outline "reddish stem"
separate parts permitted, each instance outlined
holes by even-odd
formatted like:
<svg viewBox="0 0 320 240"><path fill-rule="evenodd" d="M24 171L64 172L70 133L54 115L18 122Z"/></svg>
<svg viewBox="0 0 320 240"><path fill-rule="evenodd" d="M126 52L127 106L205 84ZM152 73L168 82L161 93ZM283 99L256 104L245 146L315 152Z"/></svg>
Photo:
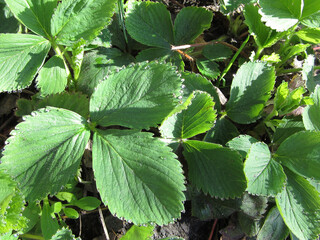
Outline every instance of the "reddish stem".
<svg viewBox="0 0 320 240"><path fill-rule="evenodd" d="M213 235L216 225L218 221L218 219L215 219L215 220L212 227L210 235L208 239L208 240L212 240Z"/></svg>

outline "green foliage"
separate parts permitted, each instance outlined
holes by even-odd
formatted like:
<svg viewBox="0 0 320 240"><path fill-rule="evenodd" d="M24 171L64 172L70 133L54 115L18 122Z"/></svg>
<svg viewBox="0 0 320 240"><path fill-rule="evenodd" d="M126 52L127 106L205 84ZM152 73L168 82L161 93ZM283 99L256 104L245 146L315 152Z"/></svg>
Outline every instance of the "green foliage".
<svg viewBox="0 0 320 240"><path fill-rule="evenodd" d="M183 145L185 149L183 153L188 162L189 170L189 177L191 181L196 187L213 196L221 198L234 198L242 195L246 187L246 183L240 154L235 151L225 148L220 145L192 140L187 140Z"/></svg>
<svg viewBox="0 0 320 240"><path fill-rule="evenodd" d="M121 240L149 240L153 234L153 231L154 227L152 226L139 226L133 225L126 234L122 237L121 236Z"/></svg>
<svg viewBox="0 0 320 240"><path fill-rule="evenodd" d="M48 194L55 194L75 175L80 164L80 160L90 136L90 132L86 128L85 119L79 115L71 111L63 109L49 107L32 113L31 116L27 116L24 121L18 125L15 131L10 134L14 135L8 139L8 143L3 154L1 168L7 170L10 175L20 184L20 189L28 201L32 201L43 198ZM54 121L47 121L53 117ZM19 164L22 160L25 164Z"/></svg>
<svg viewBox="0 0 320 240"><path fill-rule="evenodd" d="M92 121L103 126L120 125L125 127L143 129L157 124L173 110L180 94L179 89L181 85L181 81L175 72L175 68L167 65L151 63L146 63L129 67L119 72L114 74L98 85L98 86L91 98L90 105L90 113Z"/></svg>
<svg viewBox="0 0 320 240"><path fill-rule="evenodd" d="M153 222L160 225L172 222L173 218L179 218L183 207L184 195L182 192L184 189L184 181L180 164L175 158L175 155L161 141L152 138L151 133L143 133L133 130L99 130L94 134L93 147L93 167L95 174L97 187L100 193L103 202L108 205L110 211L120 217L124 217L136 224L141 224L149 222Z"/></svg>
<svg viewBox="0 0 320 240"><path fill-rule="evenodd" d="M261 117L261 114L265 105L267 101L270 97L275 81L275 75L274 68L270 67L265 63L255 62L250 62L242 65L239 69L232 83L231 87L231 91L230 98L226 106L226 110L229 117L234 121L239 123L246 124L254 122Z"/></svg>
<svg viewBox="0 0 320 240"><path fill-rule="evenodd" d="M156 1L136 1L96 0L0 0L0 92L15 93L1 95L1 101L8 96L18 97L16 116L22 118L11 133L1 154L0 175L0 239L30 238L59 239L75 239L64 218L78 219L84 211L92 211L104 203L111 213L135 224L122 239L151 239L154 227L137 226L147 224L168 224L181 217L185 199L191 200L192 215L204 220L232 217L236 230L258 239L285 239L290 231L292 238L313 239L320 234L319 213L320 206L319 191L320 173L319 77L314 74L319 67L310 46L319 43L320 5L314 0L244 1L220 1L221 11L229 13L244 4L243 16L228 15L225 19L230 25L225 32L233 36L211 36L215 24L212 11L201 7L184 7L173 16L164 4ZM6 122L1 124L1 138L5 138L16 118L8 117L13 107L4 101L1 116ZM82 193L83 189L95 188L95 184L100 196L94 197ZM302 68L291 68L298 57L304 60ZM295 81L299 78L300 71L308 91ZM246 28L253 37L241 41ZM253 50L250 58L237 58L240 54L244 57ZM303 113L294 110L306 106ZM293 113L298 116L289 117Z"/></svg>
<svg viewBox="0 0 320 240"><path fill-rule="evenodd" d="M45 38L34 35L24 34L0 34L0 77L2 80L0 84L0 92L6 91L10 92L15 90L19 90L28 87L39 70L44 61L47 54L50 48L50 44Z"/></svg>

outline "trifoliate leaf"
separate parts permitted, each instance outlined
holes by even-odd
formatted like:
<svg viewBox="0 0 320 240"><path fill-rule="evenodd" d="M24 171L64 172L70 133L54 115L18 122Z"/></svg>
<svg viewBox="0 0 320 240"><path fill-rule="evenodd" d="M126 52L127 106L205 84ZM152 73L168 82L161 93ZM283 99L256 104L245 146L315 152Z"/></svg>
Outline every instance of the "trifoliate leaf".
<svg viewBox="0 0 320 240"><path fill-rule="evenodd" d="M228 47L224 45L220 44L210 44L212 45L208 45L203 48L203 55L207 58L214 61L220 61L229 58L232 54L232 50Z"/></svg>
<svg viewBox="0 0 320 240"><path fill-rule="evenodd" d="M304 28L306 29L302 29L297 32L296 35L303 40L310 43L314 44L318 44L320 41L320 28Z"/></svg>
<svg viewBox="0 0 320 240"><path fill-rule="evenodd" d="M121 239L122 240L147 240L151 238L153 234L154 226L139 226L133 225Z"/></svg>
<svg viewBox="0 0 320 240"><path fill-rule="evenodd" d="M176 113L166 119L162 124L160 128L161 133L163 137L168 138L186 139L205 132L209 130L212 126L216 118L216 114L213 108L214 104L212 99L208 93L195 92L191 101L191 103L186 109Z"/></svg>
<svg viewBox="0 0 320 240"><path fill-rule="evenodd" d="M285 240L289 234L289 230L285 224L283 220L277 207L275 205L268 213L264 222L264 223L257 236L257 240L272 240L276 239L281 240Z"/></svg>
<svg viewBox="0 0 320 240"><path fill-rule="evenodd" d="M184 150L183 153L188 163L189 175L190 182L199 189L203 190L204 193L208 193L212 196L222 198L234 198L242 195L246 187L246 182L243 170L243 165L240 154L233 150L226 148L224 148L220 145L192 140L189 140L183 143Z"/></svg>
<svg viewBox="0 0 320 240"><path fill-rule="evenodd" d="M52 237L51 240L80 240L80 238L75 238L75 237L70 229L62 228L63 229L59 229Z"/></svg>
<svg viewBox="0 0 320 240"><path fill-rule="evenodd" d="M216 62L209 59L204 58L200 58L196 60L196 62L197 66L201 74L210 79L215 79L220 75L220 71L219 66Z"/></svg>
<svg viewBox="0 0 320 240"><path fill-rule="evenodd" d="M274 196L281 191L284 186L286 179L286 177L280 164L271 158L271 154L266 144L261 142L253 144L250 149L245 162L244 167L245 174L247 178L248 182L248 186L246 190L252 194L266 196Z"/></svg>
<svg viewBox="0 0 320 240"><path fill-rule="evenodd" d="M258 7L253 5L254 4L249 4L247 5L246 5L244 10L245 22L248 26L249 27L249 31L254 37L257 44L259 48L263 49L264 48L270 47L278 41L284 34L279 33L272 29L266 26L261 20L261 15L258 13L259 9Z"/></svg>
<svg viewBox="0 0 320 240"><path fill-rule="evenodd" d="M45 197L48 194L54 194L60 190L76 173L80 163L80 159L83 153L90 136L90 132L86 128L86 119L71 111L63 109L49 107L46 109L41 109L33 113L29 116L25 117L25 121L17 125L16 129L10 134L14 135L8 139L8 143L3 154L1 168L7 170L10 175L17 181L22 192L26 196L26 200L31 201Z"/></svg>
<svg viewBox="0 0 320 240"><path fill-rule="evenodd" d="M177 15L175 19L174 26L174 45L180 45L189 43L193 41L206 29L210 28L212 19L213 17L213 13L209 11L204 8L192 7L186 7L181 9L181 10Z"/></svg>
<svg viewBox="0 0 320 240"><path fill-rule="evenodd" d="M54 10L57 6L57 0L23 0L25 1L17 0L4 0L17 19L20 20L23 24L34 32L47 38L50 38L51 34L50 23Z"/></svg>
<svg viewBox="0 0 320 240"><path fill-rule="evenodd" d="M246 157L251 147L254 143L258 142L258 140L248 135L240 135L227 142L226 146L232 149L236 150L242 155L243 159L246 159Z"/></svg>
<svg viewBox="0 0 320 240"><path fill-rule="evenodd" d="M45 39L41 37L35 35L23 34L0 34L0 80L1 78L0 87L0 91L9 91L9 92L22 89L28 87L39 70L44 61L47 54L50 48L50 43Z"/></svg>
<svg viewBox="0 0 320 240"><path fill-rule="evenodd" d="M128 32L132 38L146 45L151 46L170 49L172 44L174 43L173 28L170 14L165 5L161 3L147 1L141 2L136 1L131 4L128 9L126 15L126 27Z"/></svg>
<svg viewBox="0 0 320 240"><path fill-rule="evenodd" d="M57 231L60 227L56 218L53 218L52 215L53 212L49 203L48 199L46 198L43 202L42 212L41 215L41 219L40 224L41 222L41 228L44 239L47 240L51 239L51 238Z"/></svg>
<svg viewBox="0 0 320 240"><path fill-rule="evenodd" d="M284 221L292 233L296 235L299 239L304 240L314 239L318 238L320 231L320 200L319 193L315 189L307 180L300 176L294 173L287 169L285 169L285 173L287 177L287 183L285 189L280 193L276 197L276 203L282 217L283 217Z"/></svg>
<svg viewBox="0 0 320 240"><path fill-rule="evenodd" d="M94 91L96 87L100 82L113 73L120 70L124 66L134 62L134 58L128 54L126 54L115 48L99 48L85 54L81 68L80 75L77 81L77 86L79 90L86 94L90 96Z"/></svg>
<svg viewBox="0 0 320 240"><path fill-rule="evenodd" d="M266 103L269 99L274 86L275 80L275 72L273 67L269 67L267 63L257 62L249 62L242 65L237 72L232 82L231 89L231 93L230 98L226 105L227 115L234 121L242 124L246 124L254 122L261 117L261 114Z"/></svg>
<svg viewBox="0 0 320 240"><path fill-rule="evenodd" d="M90 110L91 120L103 126L120 125L126 127L143 129L160 123L174 108L179 99L174 96L180 96L180 91L181 81L174 70L175 68L165 64L149 63L145 63L127 68L113 75L98 85L97 89L91 97L90 106Z"/></svg>
<svg viewBox="0 0 320 240"><path fill-rule="evenodd" d="M281 122L277 128L276 129L275 133L273 134L273 138L272 142L278 145L279 145L286 139L295 133L298 132L305 130L305 128L301 119L302 118L283 118L281 121Z"/></svg>
<svg viewBox="0 0 320 240"><path fill-rule="evenodd" d="M47 62L46 62L40 71L38 76L37 79L37 84L38 86L41 90L41 94L43 95L47 95L54 94L62 92L66 88L68 75L65 67L63 59L59 56L54 56Z"/></svg>
<svg viewBox="0 0 320 240"><path fill-rule="evenodd" d="M185 71L181 73L183 81L182 88L183 92L182 101L185 101L190 95L194 91L198 90L203 91L208 93L213 97L215 104L215 108L219 113L221 109L221 107L220 100L217 91L210 81L204 77L199 74L197 74Z"/></svg>
<svg viewBox="0 0 320 240"><path fill-rule="evenodd" d="M320 87L318 84L315 89L313 95L312 93L312 97L314 101L314 105L309 105L305 107L302 117L303 115L303 123L306 129L309 130L313 130L320 131L320 121L319 123L320 115Z"/></svg>
<svg viewBox="0 0 320 240"><path fill-rule="evenodd" d="M96 183L102 200L108 207L111 212L119 217L123 217L127 220L131 220L135 224L143 224L153 222L160 225L167 224L180 216L183 206L182 202L185 198L183 192L185 190L184 183L184 178L180 164L176 157L164 143L152 137L152 133L139 132L131 130L110 130L104 131L100 130L95 133L93 141L93 168L95 173Z"/></svg>
<svg viewBox="0 0 320 240"><path fill-rule="evenodd" d="M278 149L274 155L275 159L295 173L304 176L308 178L313 178L320 181L320 162L319 158L320 150L320 132L302 131L292 135L283 142L281 144Z"/></svg>
<svg viewBox="0 0 320 240"><path fill-rule="evenodd" d="M51 23L51 30L52 34L56 39L59 44L67 45L71 45L76 42L81 38L89 42L99 35L100 31L108 24L114 12L116 0L107 0L109 1L101 0L63 0L58 6L52 18Z"/></svg>
<svg viewBox="0 0 320 240"><path fill-rule="evenodd" d="M236 126L225 117L221 118L220 118L215 122L215 126L212 129L208 131L204 138L204 141L224 145L230 140L236 137L240 134Z"/></svg>

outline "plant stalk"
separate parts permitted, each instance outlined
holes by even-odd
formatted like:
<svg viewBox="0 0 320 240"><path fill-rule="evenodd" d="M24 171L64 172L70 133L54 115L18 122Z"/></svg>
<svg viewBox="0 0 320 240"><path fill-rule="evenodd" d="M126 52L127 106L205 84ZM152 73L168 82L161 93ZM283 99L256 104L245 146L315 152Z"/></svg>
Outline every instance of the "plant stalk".
<svg viewBox="0 0 320 240"><path fill-rule="evenodd" d="M110 240L110 239L107 228L105 222L103 214L101 209L99 205L98 209L101 223L106 237L106 240Z"/></svg>
<svg viewBox="0 0 320 240"><path fill-rule="evenodd" d="M228 72L232 66L234 62L242 51L245 46L249 40L250 39L250 35L249 34L238 50L234 55L226 68L225 68L217 82L217 86L221 85L220 84L220 82L223 78Z"/></svg>
<svg viewBox="0 0 320 240"><path fill-rule="evenodd" d="M21 237L30 239L43 240L45 239L42 237L42 236L30 234L23 234L19 236L21 236Z"/></svg>

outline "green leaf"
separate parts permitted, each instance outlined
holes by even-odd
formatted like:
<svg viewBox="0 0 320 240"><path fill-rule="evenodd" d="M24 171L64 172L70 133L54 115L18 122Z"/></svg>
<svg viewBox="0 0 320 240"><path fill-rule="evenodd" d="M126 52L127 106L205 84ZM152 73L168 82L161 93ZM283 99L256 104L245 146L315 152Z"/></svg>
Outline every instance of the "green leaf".
<svg viewBox="0 0 320 240"><path fill-rule="evenodd" d="M270 47L274 44L281 38L283 34L279 34L274 30L266 26L261 20L261 15L257 12L259 11L259 7L255 6L252 4L248 5L246 5L244 10L245 22L248 26L249 27L249 31L254 37L257 44L259 48L265 48Z"/></svg>
<svg viewBox="0 0 320 240"><path fill-rule="evenodd" d="M286 239L289 233L289 231L282 218L279 211L276 206L269 211L267 216L262 227L257 236L257 240L272 240L276 239L278 240L282 240Z"/></svg>
<svg viewBox="0 0 320 240"><path fill-rule="evenodd" d="M314 71L315 59L314 55L311 54L307 56L303 65L302 74L302 78L305 82L306 80L306 85L307 89L311 92L314 92L316 85L319 85L320 83L319 76L318 79L314 75Z"/></svg>
<svg viewBox="0 0 320 240"><path fill-rule="evenodd" d="M250 149L253 144L258 142L258 140L248 135L240 135L227 142L226 146L232 149L237 150L242 156L245 160Z"/></svg>
<svg viewBox="0 0 320 240"><path fill-rule="evenodd" d="M143 129L160 123L174 108L179 99L174 97L180 95L179 89L181 85L181 81L174 70L175 68L167 65L154 63L145 63L127 68L113 75L98 85L97 89L91 97L90 106L91 120L103 126L120 125L126 127Z"/></svg>
<svg viewBox="0 0 320 240"><path fill-rule="evenodd" d="M207 58L211 60L217 61L221 61L228 58L232 55L232 50L228 47L224 45L220 44L212 44L210 45L206 45L203 49L203 50L202 54Z"/></svg>
<svg viewBox="0 0 320 240"><path fill-rule="evenodd" d="M14 113L18 116L30 115L32 111L36 110L50 106L54 107L67 109L77 113L87 119L89 115L89 100L86 95L84 95L78 92L74 93L62 92L64 93L52 95L39 99L34 95L31 100L23 99L19 99L17 102L18 110Z"/></svg>
<svg viewBox="0 0 320 240"><path fill-rule="evenodd" d="M262 21L266 22L266 25L278 31L278 32L285 31L292 27L299 22L299 20L302 16L303 4L303 0L292 0L294 1L284 0L271 1L265 0L260 0L259 3L261 7L260 11L259 11L262 16Z"/></svg>
<svg viewBox="0 0 320 240"><path fill-rule="evenodd" d="M283 63L284 63L291 58L300 53L306 51L306 49L311 45L307 44L294 44L296 45L291 45L283 50L283 52L281 52L281 58Z"/></svg>
<svg viewBox="0 0 320 240"><path fill-rule="evenodd" d="M308 178L313 178L320 181L320 162L319 158L320 150L320 132L302 131L292 135L283 142L279 147L274 156L276 160L297 174L304 176Z"/></svg>
<svg viewBox="0 0 320 240"><path fill-rule="evenodd" d="M152 133L139 132L131 130L108 130L106 131L98 130L94 135L93 144L93 168L95 172L96 183L102 199L112 213L131 221L135 224L143 224L153 222L160 225L167 224L175 219L180 217L180 213L183 209L182 203L185 199L183 192L185 190L184 183L184 178L180 164L175 158L176 157L164 143L152 137Z"/></svg>
<svg viewBox="0 0 320 240"><path fill-rule="evenodd" d="M314 105L310 105L306 106L303 112L303 123L306 129L309 130L313 130L320 131L320 121L319 123L320 115L320 86L318 85L317 85L312 96L312 97L314 101Z"/></svg>
<svg viewBox="0 0 320 240"><path fill-rule="evenodd" d="M286 179L286 177L280 164L271 158L271 154L268 147L265 143L260 142L252 144L252 145L247 156L244 166L244 170L248 181L247 191L252 194L266 196L274 196L281 191L284 186Z"/></svg>
<svg viewBox="0 0 320 240"><path fill-rule="evenodd" d="M241 200L241 203L239 207L242 213L248 216L253 219L259 219L263 218L264 213L265 213L268 206L268 198L266 197L251 195L246 192L245 192Z"/></svg>
<svg viewBox="0 0 320 240"><path fill-rule="evenodd" d="M51 34L50 28L50 24L51 18L54 12L54 10L57 6L57 0L22 0L24 1L18 0L5 0L6 4L8 5L10 9L17 19L21 21L23 24L34 32L47 38L50 38Z"/></svg>
<svg viewBox="0 0 320 240"><path fill-rule="evenodd" d="M301 120L301 118L284 118L280 121L282 121L276 129L275 133L273 134L273 138L272 142L278 145L279 145L286 139L295 133L298 132L305 130L303 123Z"/></svg>
<svg viewBox="0 0 320 240"><path fill-rule="evenodd" d="M43 63L48 52L50 48L50 43L45 39L41 37L33 35L23 34L0 34L0 80L1 78L0 87L0 91L9 91L9 92L22 89L29 86Z"/></svg>
<svg viewBox="0 0 320 240"><path fill-rule="evenodd" d="M183 83L182 88L183 90L182 101L185 101L190 95L194 91L198 90L203 91L208 93L213 97L215 104L215 108L219 113L221 109L221 107L220 100L217 91L210 81L204 77L199 74L192 73L190 72L185 71L181 73L181 75Z"/></svg>
<svg viewBox="0 0 320 240"><path fill-rule="evenodd" d="M23 227L23 232L26 233L30 231L38 222L39 224L40 218L40 211L41 211L39 206L34 202L28 202L28 205L23 212L23 216L27 219L27 225L24 229Z"/></svg>
<svg viewBox="0 0 320 240"><path fill-rule="evenodd" d="M261 228L262 222L260 219L254 219L245 214L244 215L241 211L237 216L238 217L238 221L242 231L247 235L250 237L257 235L257 234Z"/></svg>
<svg viewBox="0 0 320 240"><path fill-rule="evenodd" d="M220 118L215 122L215 126L205 135L204 140L204 141L214 143L225 145L227 142L240 134L238 130L234 124L227 119L228 118L222 117L224 118Z"/></svg>
<svg viewBox="0 0 320 240"><path fill-rule="evenodd" d="M304 28L306 29L302 29L297 32L296 35L303 40L310 43L314 44L318 44L320 41L320 28Z"/></svg>
<svg viewBox="0 0 320 240"><path fill-rule="evenodd" d="M285 169L285 171L287 178L287 184L284 190L276 196L276 203L282 217L284 221L292 233L296 235L299 239L303 240L314 239L318 238L320 231L320 200L319 193L315 189L307 180L300 176L295 174L289 170Z"/></svg>
<svg viewBox="0 0 320 240"><path fill-rule="evenodd" d="M13 181L9 175L0 170L0 220L1 218L0 225L0 239L2 234L7 233L13 231L11 230L19 231L26 227L27 220L22 214L24 208L25 202L23 196L17 188L17 184Z"/></svg>
<svg viewBox="0 0 320 240"><path fill-rule="evenodd" d="M19 25L18 21L14 18L10 10L5 3L0 2L0 23L1 21L0 29L0 33L16 33L18 30ZM6 14L9 12L11 14Z"/></svg>
<svg viewBox="0 0 320 240"><path fill-rule="evenodd" d="M230 98L226 106L227 115L234 121L242 124L246 124L254 122L261 117L261 114L266 103L269 99L274 86L275 80L275 72L273 67L269 67L267 63L257 62L249 62L242 65L237 72L232 82L231 89L231 93Z"/></svg>
<svg viewBox="0 0 320 240"><path fill-rule="evenodd" d="M68 75L65 67L63 59L59 56L53 56L50 60L46 62L40 71L38 76L37 79L37 85L41 90L41 94L45 96L46 95L54 94L62 92L66 88Z"/></svg>
<svg viewBox="0 0 320 240"><path fill-rule="evenodd" d="M12 233L10 232L6 233L5 235L1 236L1 240L18 240L18 235L16 234L12 235Z"/></svg>
<svg viewBox="0 0 320 240"><path fill-rule="evenodd" d="M212 19L213 17L213 13L209 11L204 8L192 7L186 7L181 9L181 10L177 15L175 19L174 28L174 44L179 45L186 44L194 41L199 35L203 33L203 31L210 28Z"/></svg>
<svg viewBox="0 0 320 240"><path fill-rule="evenodd" d="M98 48L85 54L84 57L79 77L77 81L77 88L84 93L90 96L94 91L94 90L101 81L110 75L114 72L118 71L124 66L129 64L134 61L134 58L127 54L122 53L119 49L113 48Z"/></svg>
<svg viewBox="0 0 320 240"><path fill-rule="evenodd" d="M152 237L154 228L154 226L139 226L133 225L121 239L122 240L148 240Z"/></svg>
<svg viewBox="0 0 320 240"><path fill-rule="evenodd" d="M228 199L226 200L216 199L206 195L200 191L194 191L194 193L192 192L191 200L192 208L192 216L195 217L199 218L200 220L205 221L217 218L226 218L238 210L239 210L239 204L240 200L238 199Z"/></svg>
<svg viewBox="0 0 320 240"><path fill-rule="evenodd" d="M87 196L75 201L71 202L72 205L76 206L81 209L88 211L94 210L95 209L99 207L101 203L97 198L89 196Z"/></svg>
<svg viewBox="0 0 320 240"><path fill-rule="evenodd" d="M70 229L62 228L63 229L59 229L52 237L51 240L80 240L80 238L75 238L75 236L73 235L71 230Z"/></svg>
<svg viewBox="0 0 320 240"><path fill-rule="evenodd" d="M76 174L83 153L90 136L90 132L85 128L86 120L79 115L68 110L50 107L32 113L31 116L25 117L25 121L17 125L16 129L10 134L13 136L8 139L8 143L3 154L1 168L6 169L11 176L20 184L19 187L25 196L27 201L31 201L45 197L48 194L54 194L60 190L63 185L67 184L72 177ZM47 121L51 119L54 121Z"/></svg>
<svg viewBox="0 0 320 240"><path fill-rule="evenodd" d="M167 118L162 124L160 128L161 134L163 137L168 138L186 139L205 132L209 130L212 126L216 118L216 114L214 108L213 110L214 104L213 100L209 94L200 92L194 92L193 97L190 104L186 109L176 113Z"/></svg>
<svg viewBox="0 0 320 240"><path fill-rule="evenodd" d="M234 198L242 195L246 187L246 182L243 170L243 165L240 154L233 150L226 148L224 148L220 145L192 140L189 140L183 143L184 150L183 153L188 163L189 173L189 178L192 184L196 186L199 189L203 190L204 193L208 193L212 196L222 198Z"/></svg>
<svg viewBox="0 0 320 240"><path fill-rule="evenodd" d="M281 62L280 55L275 53L270 54L272 55L264 55L261 57L261 61L263 61L273 64L273 63L277 63Z"/></svg>
<svg viewBox="0 0 320 240"><path fill-rule="evenodd" d="M200 58L196 60L196 62L198 69L202 75L211 79L216 79L220 74L220 72L219 65L215 62L211 60L203 58Z"/></svg>
<svg viewBox="0 0 320 240"><path fill-rule="evenodd" d="M71 45L76 42L81 38L89 42L99 35L100 31L109 23L114 12L116 0L107 0L109 1L101 0L63 0L58 6L52 18L51 23L51 30L52 34L56 39L59 44L67 45Z"/></svg>
<svg viewBox="0 0 320 240"><path fill-rule="evenodd" d="M45 199L43 202L43 206L41 216L41 228L44 239L47 240L51 239L52 236L56 233L59 228L60 227L56 218L52 218L52 213L53 213L50 205L48 199Z"/></svg>
<svg viewBox="0 0 320 240"><path fill-rule="evenodd" d="M137 62L150 61L156 60L167 63L171 63L176 66L179 70L184 70L184 66L185 66L184 62L181 56L178 52L174 51L169 50L171 49L157 48L148 48L139 52L136 58Z"/></svg>
<svg viewBox="0 0 320 240"><path fill-rule="evenodd" d="M226 14L231 12L235 10L242 4L247 4L252 2L256 2L256 0L223 0L221 6L221 11Z"/></svg>
<svg viewBox="0 0 320 240"><path fill-rule="evenodd" d="M64 208L63 211L65 215L69 218L73 219L77 219L79 218L79 214L75 209L71 208Z"/></svg>
<svg viewBox="0 0 320 240"><path fill-rule="evenodd" d="M69 203L77 200L76 196L72 193L68 192L60 192L56 194L55 197L56 197L60 200L62 201L66 201L69 202Z"/></svg>
<svg viewBox="0 0 320 240"><path fill-rule="evenodd" d="M126 27L128 32L132 38L146 45L151 46L170 49L172 44L174 43L173 28L170 14L165 5L161 3L147 1L145 2L140 2L136 1L130 4L126 14Z"/></svg>
<svg viewBox="0 0 320 240"><path fill-rule="evenodd" d="M303 100L303 95L306 91L303 86L297 88L292 91L289 90L288 86L288 82L282 82L278 88L275 96L274 103L274 107L277 111L279 115L284 115L291 112L292 111L301 105L301 101Z"/></svg>

